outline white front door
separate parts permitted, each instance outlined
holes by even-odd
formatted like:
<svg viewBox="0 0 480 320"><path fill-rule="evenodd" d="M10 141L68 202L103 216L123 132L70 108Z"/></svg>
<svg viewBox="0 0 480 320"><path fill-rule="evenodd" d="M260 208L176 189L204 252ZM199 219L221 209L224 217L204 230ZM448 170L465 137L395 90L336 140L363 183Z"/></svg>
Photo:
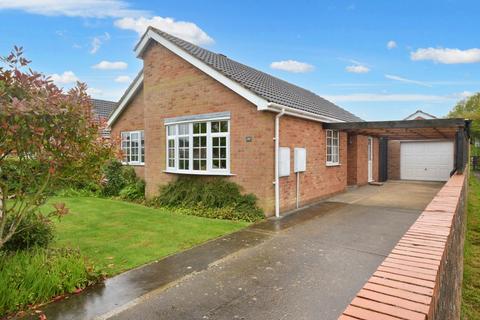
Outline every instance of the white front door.
<svg viewBox="0 0 480 320"><path fill-rule="evenodd" d="M401 142L400 163L401 179L413 180L447 181L454 166L454 143L451 141L420 141L418 142Z"/></svg>
<svg viewBox="0 0 480 320"><path fill-rule="evenodd" d="M373 139L370 137L368 137L368 182L372 182L373 180L373 166L372 168L373 162Z"/></svg>

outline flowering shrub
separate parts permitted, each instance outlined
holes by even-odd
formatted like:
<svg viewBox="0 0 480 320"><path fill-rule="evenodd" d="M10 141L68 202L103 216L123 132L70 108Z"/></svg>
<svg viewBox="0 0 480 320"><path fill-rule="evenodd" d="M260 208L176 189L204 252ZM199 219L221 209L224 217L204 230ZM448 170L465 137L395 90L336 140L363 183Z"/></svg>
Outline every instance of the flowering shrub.
<svg viewBox="0 0 480 320"><path fill-rule="evenodd" d="M45 201L52 188L61 185L67 185L71 182L90 179L100 181L102 173L100 169L104 162L113 156L114 146L99 134L103 124L92 116L90 99L86 92L86 84L78 83L66 93L60 89L44 75L27 68L29 61L23 57L22 49L15 47L10 55L1 59L4 65L0 67L0 248L11 238L24 217L36 214L37 210ZM52 213L60 215L67 213L65 206L56 206ZM7 219L13 219L7 228ZM10 170L13 162L16 170Z"/></svg>

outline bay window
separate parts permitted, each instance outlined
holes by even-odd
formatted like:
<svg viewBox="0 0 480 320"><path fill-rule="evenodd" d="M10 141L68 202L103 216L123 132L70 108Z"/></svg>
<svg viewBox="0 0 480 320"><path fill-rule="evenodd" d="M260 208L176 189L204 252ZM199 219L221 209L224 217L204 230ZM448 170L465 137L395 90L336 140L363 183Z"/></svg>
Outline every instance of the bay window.
<svg viewBox="0 0 480 320"><path fill-rule="evenodd" d="M168 172L194 174L229 174L229 119L216 119L207 121L194 121L190 122L182 121L179 123L166 123L167 144L166 167Z"/></svg>
<svg viewBox="0 0 480 320"><path fill-rule="evenodd" d="M339 131L337 130L326 130L326 164L329 165L338 165L339 163Z"/></svg>
<svg viewBox="0 0 480 320"><path fill-rule="evenodd" d="M143 129L138 131L127 131L121 132L121 147L123 154L123 163L135 165L144 164L145 159L144 138L144 133Z"/></svg>

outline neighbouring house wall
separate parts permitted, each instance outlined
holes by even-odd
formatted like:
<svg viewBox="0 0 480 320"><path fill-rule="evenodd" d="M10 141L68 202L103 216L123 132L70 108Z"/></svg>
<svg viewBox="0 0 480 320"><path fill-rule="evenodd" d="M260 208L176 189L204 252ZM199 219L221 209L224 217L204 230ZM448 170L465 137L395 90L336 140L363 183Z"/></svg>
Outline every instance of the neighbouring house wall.
<svg viewBox="0 0 480 320"><path fill-rule="evenodd" d="M120 141L121 137L121 132L125 131L144 130L144 100L143 91L141 88L138 93L133 98L130 102L128 108L125 108L116 121L112 127L111 137ZM145 169L144 165L135 165L134 168L136 173L140 178L145 179ZM145 138L145 144L148 145L148 138Z"/></svg>
<svg viewBox="0 0 480 320"><path fill-rule="evenodd" d="M152 196L158 193L159 188L179 175L162 172L166 169L165 130L164 119L179 116L229 111L231 115L230 141L231 149L230 163L232 176L228 178L244 187L244 192L256 194L259 199L259 203L268 215L272 215L274 208L274 118L275 114L268 112L259 112L255 106L246 100L165 48L158 44L151 44L144 54L144 83L146 155L146 190L147 196ZM252 137L251 142L246 142L246 137Z"/></svg>
<svg viewBox="0 0 480 320"><path fill-rule="evenodd" d="M446 183L382 263L338 319L374 319L389 318L440 320L460 319L461 301L461 291L463 276L463 253L466 223L467 178L465 174L452 176Z"/></svg>
<svg viewBox="0 0 480 320"><path fill-rule="evenodd" d="M388 143L388 179L397 180L401 179L400 178L400 141L398 140L389 140Z"/></svg>
<svg viewBox="0 0 480 320"><path fill-rule="evenodd" d="M368 136L352 134L349 134L348 139L348 164L348 174L347 179L348 185L356 185L360 186L368 183ZM379 173L379 138L372 138L372 177L374 181L378 181Z"/></svg>
<svg viewBox="0 0 480 320"><path fill-rule="evenodd" d="M306 148L307 160L306 171L299 174L300 176L300 206L319 200L328 196L345 190L347 182L347 134L340 131L340 142L339 146L340 158L340 165L334 166L326 166L326 132L322 127L321 123L289 116L284 116L280 118L280 147L290 147L290 176L286 177L280 177L280 205L281 211L294 209L296 205L296 173L294 173L294 147Z"/></svg>

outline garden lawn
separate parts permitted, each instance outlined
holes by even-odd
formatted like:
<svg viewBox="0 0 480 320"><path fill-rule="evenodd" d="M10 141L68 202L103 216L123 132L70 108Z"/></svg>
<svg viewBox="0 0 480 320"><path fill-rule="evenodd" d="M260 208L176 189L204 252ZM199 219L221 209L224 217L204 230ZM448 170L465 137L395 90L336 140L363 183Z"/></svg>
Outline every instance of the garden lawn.
<svg viewBox="0 0 480 320"><path fill-rule="evenodd" d="M467 226L467 232L465 241L464 260L464 274L462 292L462 319L471 320L475 320L480 319L480 181L476 175L472 172L469 183L468 207Z"/></svg>
<svg viewBox="0 0 480 320"><path fill-rule="evenodd" d="M122 201L89 197L54 197L43 210L48 211L53 203L64 202L71 211L56 224L56 246L80 248L82 254L89 258L100 268L110 276L186 249L206 241L235 231L248 226L247 222L210 219L192 216L174 214L165 209L156 209Z"/></svg>

